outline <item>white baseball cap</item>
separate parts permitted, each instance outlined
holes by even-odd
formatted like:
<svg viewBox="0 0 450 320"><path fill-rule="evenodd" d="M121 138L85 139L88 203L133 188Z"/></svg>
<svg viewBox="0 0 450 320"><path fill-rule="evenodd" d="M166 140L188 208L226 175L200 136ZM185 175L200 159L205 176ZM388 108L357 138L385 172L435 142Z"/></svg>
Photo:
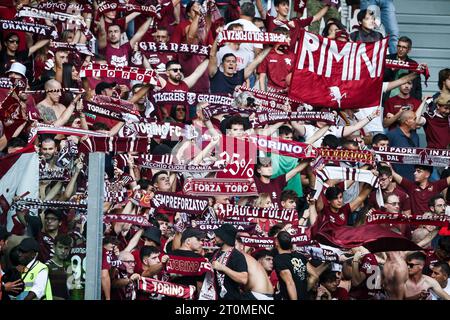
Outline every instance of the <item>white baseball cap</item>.
<svg viewBox="0 0 450 320"><path fill-rule="evenodd" d="M24 64L17 62L13 62L9 70L5 73L7 74L11 72L13 72L21 75L24 77L26 77L25 72L26 74L26 68Z"/></svg>

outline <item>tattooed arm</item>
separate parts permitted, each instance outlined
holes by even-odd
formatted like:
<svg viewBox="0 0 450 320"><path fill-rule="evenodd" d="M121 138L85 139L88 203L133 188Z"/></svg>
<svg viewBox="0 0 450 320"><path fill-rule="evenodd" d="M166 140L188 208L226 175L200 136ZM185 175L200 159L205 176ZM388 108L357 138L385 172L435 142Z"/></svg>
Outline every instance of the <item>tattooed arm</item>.
<svg viewBox="0 0 450 320"><path fill-rule="evenodd" d="M56 114L54 110L49 107L48 107L43 104L38 104L37 107L38 110L41 118L46 124L51 124L57 120Z"/></svg>

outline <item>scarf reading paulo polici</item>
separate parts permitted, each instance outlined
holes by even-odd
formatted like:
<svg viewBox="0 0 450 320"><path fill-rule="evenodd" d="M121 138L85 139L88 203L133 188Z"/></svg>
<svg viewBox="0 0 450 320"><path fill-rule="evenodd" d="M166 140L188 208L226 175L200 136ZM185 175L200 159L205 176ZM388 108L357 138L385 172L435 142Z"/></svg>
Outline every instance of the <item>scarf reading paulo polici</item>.
<svg viewBox="0 0 450 320"><path fill-rule="evenodd" d="M375 152L375 157L376 161L385 161L393 163L409 164L418 165L423 165L439 167L445 167L450 166L450 150L446 149L431 149L423 148L401 147L382 147L378 148L374 148Z"/></svg>
<svg viewBox="0 0 450 320"><path fill-rule="evenodd" d="M226 220L235 218L246 221L250 218L256 218L273 219L288 222L293 222L298 219L298 214L297 210L293 209L287 209L265 208L260 208L249 206L243 206L228 204L218 206L218 214Z"/></svg>
<svg viewBox="0 0 450 320"><path fill-rule="evenodd" d="M317 107L326 107L336 109L349 109L379 106L381 101L384 68L388 37L372 43L335 41L318 35L301 30L299 40L295 67L289 91L289 97Z"/></svg>
<svg viewBox="0 0 450 320"><path fill-rule="evenodd" d="M172 283L145 277L141 277L138 281L138 289L144 291L148 293L153 293L171 297L179 298L184 299L189 299L189 300L193 299L196 288L192 285L189 287Z"/></svg>

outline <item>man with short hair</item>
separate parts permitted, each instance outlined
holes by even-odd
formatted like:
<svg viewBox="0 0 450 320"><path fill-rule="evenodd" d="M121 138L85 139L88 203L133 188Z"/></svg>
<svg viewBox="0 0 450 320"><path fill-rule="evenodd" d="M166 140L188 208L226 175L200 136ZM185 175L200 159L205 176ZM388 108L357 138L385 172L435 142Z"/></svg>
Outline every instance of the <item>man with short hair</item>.
<svg viewBox="0 0 450 320"><path fill-rule="evenodd" d="M408 110L417 111L421 103L421 101L411 96L410 92L412 88L412 81L408 81L400 86L398 95L390 97L385 103L383 114L384 115L383 124L384 127L390 130L394 129L397 125L397 121L403 112Z"/></svg>
<svg viewBox="0 0 450 320"><path fill-rule="evenodd" d="M160 255L160 251L157 247L149 245L144 245L140 250L140 259L142 262L143 272L141 273L141 277L146 277L161 280L161 277L157 274L162 270L163 264L159 257ZM152 293L148 293L142 290L138 290L136 300L161 300L162 296L158 294ZM164 263L168 261L169 256L162 256L165 260ZM155 272L156 269L160 271Z"/></svg>
<svg viewBox="0 0 450 320"><path fill-rule="evenodd" d="M442 289L437 280L422 273L426 259L426 255L421 252L413 252L406 257L406 261L408 268L408 279L405 284L405 300L431 300L433 293L443 300L450 300L450 295Z"/></svg>
<svg viewBox="0 0 450 320"><path fill-rule="evenodd" d="M443 262L439 262L432 266L432 272L431 277L437 281L441 287L446 293L450 295L450 284L448 280L448 279L450 275L450 267L447 263ZM440 300L433 292L432 300Z"/></svg>
<svg viewBox="0 0 450 320"><path fill-rule="evenodd" d="M121 251L118 258L121 262L121 264L118 268L114 270L114 274L112 278L111 285L111 300L136 300L137 282L141 276L137 273L135 273L135 264L136 264L134 256L128 251Z"/></svg>
<svg viewBox="0 0 450 320"><path fill-rule="evenodd" d="M438 194L450 185L450 177L449 177L432 182L429 180L433 170L433 167L422 165L415 165L414 178L414 182L411 181L392 170L394 181L410 195L412 213L417 214L422 214L428 211L428 202L430 198Z"/></svg>
<svg viewBox="0 0 450 320"><path fill-rule="evenodd" d="M307 300L308 284L308 271L311 267L306 258L301 254L293 250L292 247L291 235L285 231L280 231L275 238L275 247L279 254L274 257L274 266L279 280L280 288L279 298L282 300Z"/></svg>
<svg viewBox="0 0 450 320"><path fill-rule="evenodd" d="M215 230L215 239L216 245L220 247L213 255L213 256L210 260L216 276L215 278L217 291L218 300L237 300L241 299L240 287L245 286L248 282L249 277L248 272L248 266L244 255L236 249L234 248L236 239L237 231L233 225L225 223L222 226Z"/></svg>
<svg viewBox="0 0 450 320"><path fill-rule="evenodd" d="M55 255L55 240L59 233L59 229L62 224L63 212L60 210L47 209L44 213L43 230L38 239L40 244L39 257L40 260L46 262Z"/></svg>
<svg viewBox="0 0 450 320"><path fill-rule="evenodd" d="M390 147L410 147L415 148L419 147L419 138L416 132L416 115L414 111L410 110L406 110L401 113L398 119L399 123L398 127L392 130L387 133L389 140ZM414 166L409 164L393 164L394 169L401 175L409 180L413 180L414 170Z"/></svg>
<svg viewBox="0 0 450 320"><path fill-rule="evenodd" d="M375 17L373 12L369 10L364 9L359 11L357 15L357 19L359 26L358 30L351 33L350 35L350 39L355 42L357 41L366 42L375 42L381 40L384 36L379 32L374 30L375 28Z"/></svg>
<svg viewBox="0 0 450 320"><path fill-rule="evenodd" d="M152 180L151 178L151 183L155 189L155 191L164 192L172 192L176 190L174 190L175 184L174 186L174 181L171 181L172 178L176 178L173 174L169 175L168 171L162 170L153 175Z"/></svg>
<svg viewBox="0 0 450 320"><path fill-rule="evenodd" d="M225 54L231 53L235 55L237 61L237 66L236 70L239 71L247 67L254 58L254 55L247 50L241 47L241 43L228 42L230 43L225 43L225 45L218 50L217 55L217 61L219 68L223 71L221 64L222 59ZM244 29L242 24L236 23L228 25L227 30L234 31L243 31Z"/></svg>
<svg viewBox="0 0 450 320"><path fill-rule="evenodd" d="M385 134L381 133L378 133L374 135L372 139L372 148L389 147L389 139Z"/></svg>
<svg viewBox="0 0 450 320"><path fill-rule="evenodd" d="M386 59L396 60L411 64L417 62L408 56L412 49L412 41L408 36L403 36L399 38L397 45L397 53L392 53L386 56ZM409 71L401 69L395 69L385 68L384 77L384 81L387 82L395 80L400 78L402 74L409 73ZM421 79L422 78L418 77L411 81L411 85L410 96L418 100L422 100L422 94ZM386 93L388 97L393 97L399 93L398 89L394 89Z"/></svg>
<svg viewBox="0 0 450 320"><path fill-rule="evenodd" d="M152 68L153 69L159 72L166 72L166 64L170 61L177 61L178 57L177 53L169 52L149 52L145 54L145 55ZM164 43L164 44L169 43L170 39L169 31L164 27L158 25L156 32L152 34L153 40L157 46ZM145 42L145 36L143 40Z"/></svg>
<svg viewBox="0 0 450 320"><path fill-rule="evenodd" d="M69 300L70 297L67 285L67 269L70 263L69 259L69 254L71 249L73 245L73 239L69 235L65 234L59 234L55 239L54 254L51 259L45 262L49 269L49 281L50 279L53 295L55 300Z"/></svg>
<svg viewBox="0 0 450 320"><path fill-rule="evenodd" d="M349 295L346 289L339 286L341 279L336 271L327 270L321 274L319 280L319 287L317 293L316 300L349 300Z"/></svg>

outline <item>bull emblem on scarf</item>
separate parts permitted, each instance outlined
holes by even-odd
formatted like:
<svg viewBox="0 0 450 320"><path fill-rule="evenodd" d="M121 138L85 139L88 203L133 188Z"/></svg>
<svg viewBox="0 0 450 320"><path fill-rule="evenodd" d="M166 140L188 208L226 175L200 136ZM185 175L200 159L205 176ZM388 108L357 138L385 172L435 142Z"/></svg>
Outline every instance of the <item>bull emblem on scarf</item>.
<svg viewBox="0 0 450 320"><path fill-rule="evenodd" d="M193 105L195 103L196 99L196 94L191 92L188 92L187 95L187 100L188 104Z"/></svg>
<svg viewBox="0 0 450 320"><path fill-rule="evenodd" d="M341 100L347 95L346 93L342 94L341 95L340 88L336 86L332 86L334 87L329 87L330 91L331 99L333 101L337 101L339 110L341 107Z"/></svg>

